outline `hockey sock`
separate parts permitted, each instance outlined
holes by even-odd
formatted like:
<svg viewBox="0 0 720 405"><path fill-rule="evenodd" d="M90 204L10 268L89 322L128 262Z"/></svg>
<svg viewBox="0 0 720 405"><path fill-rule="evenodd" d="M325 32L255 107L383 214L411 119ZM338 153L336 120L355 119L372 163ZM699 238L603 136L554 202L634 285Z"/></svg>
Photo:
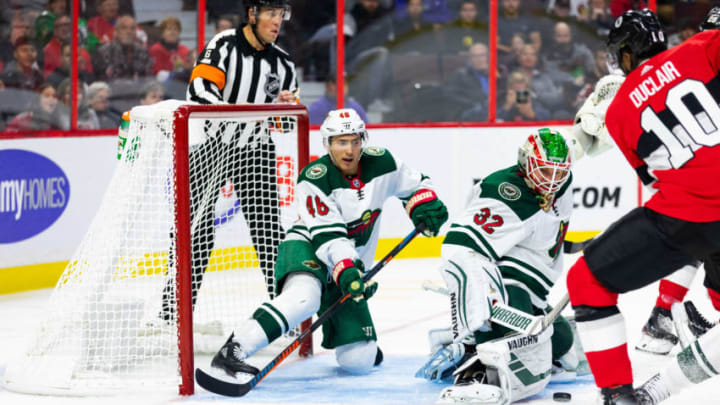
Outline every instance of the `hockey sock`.
<svg viewBox="0 0 720 405"><path fill-rule="evenodd" d="M688 290L689 289L664 278L660 283L659 288L659 294L656 302L656 306L669 310L674 302L682 302Z"/></svg>
<svg viewBox="0 0 720 405"><path fill-rule="evenodd" d="M313 275L299 273L289 275L283 287L281 294L271 301L261 304L252 315L252 319L247 320L241 327L235 330L236 339L247 354L251 355L317 312L320 306L320 299L322 291L320 281Z"/></svg>
<svg viewBox="0 0 720 405"><path fill-rule="evenodd" d="M673 361L669 367L660 373L661 381L664 387L673 395L690 386L699 383L717 375L720 368L720 345L716 344L720 336L720 327L714 327L678 354L675 361Z"/></svg>
<svg viewBox="0 0 720 405"><path fill-rule="evenodd" d="M628 354L624 318L617 308L617 294L606 289L594 276L588 267L583 256L569 270L567 280L568 290L571 303L575 311L577 331L598 387L611 387L633 383L632 369Z"/></svg>

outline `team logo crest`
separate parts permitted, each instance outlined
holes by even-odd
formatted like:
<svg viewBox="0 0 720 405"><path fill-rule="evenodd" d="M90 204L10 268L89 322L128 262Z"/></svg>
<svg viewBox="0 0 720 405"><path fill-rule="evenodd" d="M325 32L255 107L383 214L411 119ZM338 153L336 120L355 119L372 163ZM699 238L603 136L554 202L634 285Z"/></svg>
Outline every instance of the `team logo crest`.
<svg viewBox="0 0 720 405"><path fill-rule="evenodd" d="M320 178L325 175L327 171L327 167L323 164L319 163L311 167L307 170L306 175L309 178L314 180Z"/></svg>
<svg viewBox="0 0 720 405"><path fill-rule="evenodd" d="M306 260L301 263L304 265L304 266L313 270L318 270L320 269L320 265L318 263L313 260Z"/></svg>
<svg viewBox="0 0 720 405"><path fill-rule="evenodd" d="M278 97L280 90L281 85L279 76L275 73L268 73L265 77L265 83L264 90L266 94L273 98Z"/></svg>
<svg viewBox="0 0 720 405"><path fill-rule="evenodd" d="M521 190L516 186L512 184L507 182L502 182L498 188L498 192L502 198L510 201L514 201L518 200L521 196Z"/></svg>
<svg viewBox="0 0 720 405"><path fill-rule="evenodd" d="M386 150L384 148L371 146L366 148L365 151L368 155L376 156L380 156L384 155Z"/></svg>

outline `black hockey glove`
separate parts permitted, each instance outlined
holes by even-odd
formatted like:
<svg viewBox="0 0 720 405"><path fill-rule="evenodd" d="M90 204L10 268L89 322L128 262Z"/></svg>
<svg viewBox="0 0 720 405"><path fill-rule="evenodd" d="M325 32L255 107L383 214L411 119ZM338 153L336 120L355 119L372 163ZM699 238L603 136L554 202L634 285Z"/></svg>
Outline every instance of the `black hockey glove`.
<svg viewBox="0 0 720 405"><path fill-rule="evenodd" d="M405 207L414 225L417 227L419 223L424 223L427 227L422 233L427 236L434 236L438 234L442 225L448 220L448 212L446 207L441 200L438 199L434 191L429 189L420 189L409 199Z"/></svg>
<svg viewBox="0 0 720 405"><path fill-rule="evenodd" d="M377 283L371 280L366 283L362 281L362 271L364 268L362 261L358 260L353 261L349 259L344 259L336 264L333 271L333 279L340 288L343 294L350 293L356 301L364 299L368 299L377 291Z"/></svg>

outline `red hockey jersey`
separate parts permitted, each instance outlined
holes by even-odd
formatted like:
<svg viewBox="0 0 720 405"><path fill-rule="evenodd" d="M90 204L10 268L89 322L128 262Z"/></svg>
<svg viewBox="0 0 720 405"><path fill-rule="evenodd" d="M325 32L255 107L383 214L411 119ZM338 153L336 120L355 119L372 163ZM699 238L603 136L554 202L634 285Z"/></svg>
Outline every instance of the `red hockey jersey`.
<svg viewBox="0 0 720 405"><path fill-rule="evenodd" d="M606 126L611 136L644 183L658 190L646 204L647 207L665 215L693 222L720 221L720 105L720 30L711 30L697 34L681 44L651 58L630 73L616 95L606 114Z"/></svg>

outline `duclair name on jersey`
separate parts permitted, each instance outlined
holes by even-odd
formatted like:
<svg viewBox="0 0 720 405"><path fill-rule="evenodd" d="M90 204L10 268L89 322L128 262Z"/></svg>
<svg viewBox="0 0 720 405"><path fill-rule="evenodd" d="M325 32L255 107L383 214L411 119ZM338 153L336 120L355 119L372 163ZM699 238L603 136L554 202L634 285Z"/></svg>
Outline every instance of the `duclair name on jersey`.
<svg viewBox="0 0 720 405"><path fill-rule="evenodd" d="M639 108L648 98L661 90L666 85L681 77L679 72L671 61L668 61L654 71L655 77L649 76L641 81L636 88L631 91L629 95L630 99L635 106ZM642 70L645 71L646 67Z"/></svg>

